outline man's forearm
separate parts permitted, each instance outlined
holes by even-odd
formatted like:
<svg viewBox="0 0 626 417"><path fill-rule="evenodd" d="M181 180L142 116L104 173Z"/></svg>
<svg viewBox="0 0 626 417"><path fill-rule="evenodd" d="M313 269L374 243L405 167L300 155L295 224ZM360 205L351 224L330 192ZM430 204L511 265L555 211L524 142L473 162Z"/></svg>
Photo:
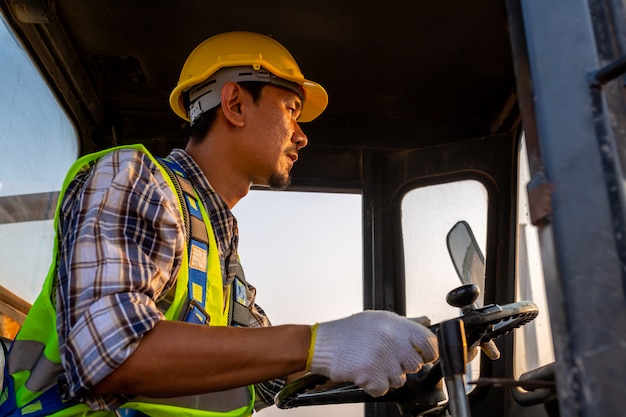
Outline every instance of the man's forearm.
<svg viewBox="0 0 626 417"><path fill-rule="evenodd" d="M94 387L95 394L110 394L141 395L155 397L167 397L197 394L223 390L281 377L305 370L310 340L310 326L292 325L261 328L241 328L200 326L181 322L161 321L145 335L134 353L110 375Z"/></svg>

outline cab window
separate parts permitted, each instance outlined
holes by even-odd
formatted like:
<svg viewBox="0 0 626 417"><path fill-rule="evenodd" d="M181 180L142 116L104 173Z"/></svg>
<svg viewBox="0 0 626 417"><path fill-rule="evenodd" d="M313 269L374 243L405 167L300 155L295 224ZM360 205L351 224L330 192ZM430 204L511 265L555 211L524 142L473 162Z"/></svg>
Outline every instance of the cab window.
<svg viewBox="0 0 626 417"><path fill-rule="evenodd" d="M552 339L539 243L538 230L530 221L527 191L527 185L530 178L525 142L522 141L520 149L520 167L518 197L518 215L516 279L516 298L522 300L532 300L537 306L539 310L538 317L515 332L515 362L514 377L519 378L523 373L555 361Z"/></svg>
<svg viewBox="0 0 626 417"><path fill-rule="evenodd" d="M240 229L239 254L246 273L246 279L257 288L257 302L267 313L273 325L288 324L309 324L342 318L363 310L361 196L350 194L336 194L304 192L253 190L232 209ZM303 407L284 410L273 407L261 411L262 415L268 417L313 417L322 414L348 417L359 417L365 415L362 403Z"/></svg>
<svg viewBox="0 0 626 417"><path fill-rule="evenodd" d="M406 308L407 317L427 316L433 324L460 316L462 309L446 304L446 296L449 291L466 283L474 283L484 289L484 269L487 228L488 193L483 184L475 180L464 180L422 187L411 190L404 197L401 204L405 268ZM477 247L473 255L477 256L478 271L474 271L474 282L464 282L468 276L454 266L455 239L459 230L470 233L472 239ZM467 381L477 379L480 372L480 354L468 366ZM483 305L483 293L477 301L478 307Z"/></svg>
<svg viewBox="0 0 626 417"><path fill-rule="evenodd" d="M76 130L25 51L2 18L0 24L0 114L0 213L0 281L6 289L29 303L33 302L46 275L51 259L53 236L52 219L57 198L65 173L78 154L78 142Z"/></svg>
<svg viewBox="0 0 626 417"><path fill-rule="evenodd" d="M460 220L468 224L481 251L484 260L487 255L485 252L488 197L485 187L477 180L465 180L417 188L408 192L402 200L402 226L405 266L406 305L408 316L428 315L433 323L459 316L459 310L446 304L446 296L449 291L464 284L456 270L448 248L448 235Z"/></svg>

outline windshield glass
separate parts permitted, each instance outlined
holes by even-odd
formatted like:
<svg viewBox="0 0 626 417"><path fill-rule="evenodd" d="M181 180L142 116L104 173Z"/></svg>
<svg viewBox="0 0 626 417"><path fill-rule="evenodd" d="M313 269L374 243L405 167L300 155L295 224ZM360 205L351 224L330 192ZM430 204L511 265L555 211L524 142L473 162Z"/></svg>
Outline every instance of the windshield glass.
<svg viewBox="0 0 626 417"><path fill-rule="evenodd" d="M57 198L65 173L78 154L78 143L76 131L40 74L35 68L26 52L14 37L2 17L0 24L0 113L0 220L0 281L4 287L31 304L37 295L50 263L53 234L52 218Z"/></svg>

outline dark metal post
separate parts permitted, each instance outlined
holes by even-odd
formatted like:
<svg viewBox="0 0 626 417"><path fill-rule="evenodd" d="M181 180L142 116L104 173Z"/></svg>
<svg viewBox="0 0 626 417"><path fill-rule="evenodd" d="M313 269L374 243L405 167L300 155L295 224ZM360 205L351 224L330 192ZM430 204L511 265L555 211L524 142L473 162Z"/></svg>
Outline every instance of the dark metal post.
<svg viewBox="0 0 626 417"><path fill-rule="evenodd" d="M524 127L530 131L532 145L535 134L538 141L537 146L530 146L531 159L540 158L542 163L530 168L533 178L548 195L549 208L540 210L541 215L534 220L539 227L556 359L556 372L561 416L597 417L623 414L626 379L626 346L623 342L626 331L626 302L624 296L624 270L620 250L624 236L624 203L622 190L615 190L623 184L605 100L591 82L590 74L601 68L588 2L584 0L523 0L507 2L512 29L512 41Z"/></svg>

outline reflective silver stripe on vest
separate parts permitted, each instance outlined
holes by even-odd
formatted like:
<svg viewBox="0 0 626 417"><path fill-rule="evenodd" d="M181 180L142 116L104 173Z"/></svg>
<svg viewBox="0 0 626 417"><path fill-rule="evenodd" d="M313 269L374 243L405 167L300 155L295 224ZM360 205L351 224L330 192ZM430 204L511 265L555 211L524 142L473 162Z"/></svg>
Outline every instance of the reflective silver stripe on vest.
<svg viewBox="0 0 626 417"><path fill-rule="evenodd" d="M63 371L62 366L47 359L44 354L45 344L29 340L15 340L7 360L8 370L10 374L25 370L32 372L24 385L29 390L35 392L44 390L58 383L58 377ZM169 405L199 410L204 410L220 412L226 412L250 405L252 399L248 386L234 389L198 395L167 398L159 398L137 397L132 402L139 402Z"/></svg>
<svg viewBox="0 0 626 417"><path fill-rule="evenodd" d="M30 371L31 373L25 384L26 388L33 392L41 391L57 383L58 377L63 371L62 366L47 359L44 354L45 344L30 340L15 340L7 359L8 369L10 374L25 370Z"/></svg>
<svg viewBox="0 0 626 417"><path fill-rule="evenodd" d="M187 408L197 410L205 410L219 412L228 412L243 407L249 406L252 399L250 391L247 387L242 387L229 390L222 391L191 396L185 396L169 398L154 398L141 396L137 397L131 401L136 402L169 405Z"/></svg>

